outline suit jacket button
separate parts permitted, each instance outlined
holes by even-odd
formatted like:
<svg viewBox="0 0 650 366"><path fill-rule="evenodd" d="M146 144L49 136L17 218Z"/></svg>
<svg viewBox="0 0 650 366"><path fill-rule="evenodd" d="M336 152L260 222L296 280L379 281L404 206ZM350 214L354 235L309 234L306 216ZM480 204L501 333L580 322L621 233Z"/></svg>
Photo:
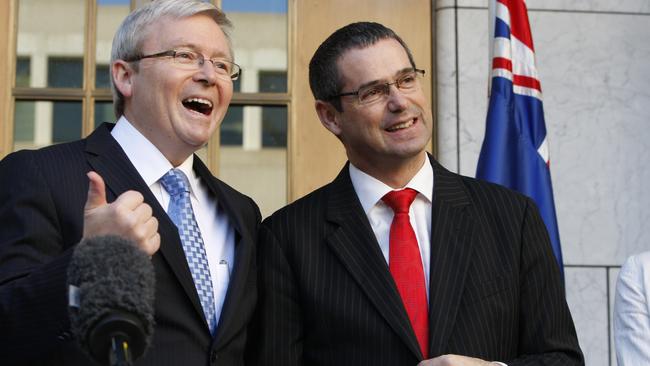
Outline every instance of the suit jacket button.
<svg viewBox="0 0 650 366"><path fill-rule="evenodd" d="M212 363L216 362L217 358L218 360L218 355L216 351L213 351L210 358Z"/></svg>

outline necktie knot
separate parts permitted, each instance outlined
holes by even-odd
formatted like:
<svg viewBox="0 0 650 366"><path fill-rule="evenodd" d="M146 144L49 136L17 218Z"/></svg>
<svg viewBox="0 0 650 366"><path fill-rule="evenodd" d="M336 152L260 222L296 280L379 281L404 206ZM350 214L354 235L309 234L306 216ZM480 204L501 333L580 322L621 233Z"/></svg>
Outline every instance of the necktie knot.
<svg viewBox="0 0 650 366"><path fill-rule="evenodd" d="M388 206L392 208L395 214L404 213L408 214L410 207L416 196L418 192L410 188L405 188L407 189L392 191L386 194L382 199Z"/></svg>
<svg viewBox="0 0 650 366"><path fill-rule="evenodd" d="M186 175L179 169L171 169L161 178L160 182L164 189L173 197L179 195L183 193L189 193L189 181Z"/></svg>

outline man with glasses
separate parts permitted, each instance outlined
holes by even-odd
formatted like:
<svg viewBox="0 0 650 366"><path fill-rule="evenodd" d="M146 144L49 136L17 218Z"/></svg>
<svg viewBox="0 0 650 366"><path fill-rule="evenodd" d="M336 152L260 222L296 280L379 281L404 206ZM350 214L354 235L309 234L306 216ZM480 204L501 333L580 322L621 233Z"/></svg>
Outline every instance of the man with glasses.
<svg viewBox="0 0 650 366"><path fill-rule="evenodd" d="M531 200L501 187L455 174L444 169L425 150L432 135L432 112L422 87L422 74L404 41L391 30L378 23L353 23L336 31L320 45L309 64L310 83L321 123L342 142L349 160L334 181L273 214L262 223L258 251L260 295L256 325L259 335L253 348L259 365L337 365L462 366L500 364L517 365L580 365L584 363L563 290L562 280L553 256L545 228Z"/></svg>
<svg viewBox="0 0 650 366"><path fill-rule="evenodd" d="M260 213L253 201L214 177L194 153L205 145L224 118L233 94L233 81L239 76L240 68L234 63L228 30L230 22L221 11L209 3L191 0L157 0L137 9L122 22L114 38L111 59L112 84L117 123L102 125L85 139L34 151L21 151L10 155L0 163L0 304L2 364L94 365L71 337L65 270L79 240L105 235L117 235L131 240L151 258L156 276L155 303L155 327L151 346L137 365L242 365L248 325L256 302L255 250Z"/></svg>

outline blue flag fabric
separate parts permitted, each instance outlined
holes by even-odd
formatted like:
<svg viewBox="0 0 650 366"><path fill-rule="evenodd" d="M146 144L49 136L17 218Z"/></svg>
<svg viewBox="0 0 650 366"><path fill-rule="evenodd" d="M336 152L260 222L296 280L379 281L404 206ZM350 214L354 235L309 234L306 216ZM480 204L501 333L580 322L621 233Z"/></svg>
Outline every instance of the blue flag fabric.
<svg viewBox="0 0 650 366"><path fill-rule="evenodd" d="M554 253L561 271L563 272L563 263L551 181L541 88L536 70L533 44L524 0L495 0L492 15L494 19L492 70L489 105L486 121L486 131L478 163L476 177L508 187L532 198L537 204L548 231Z"/></svg>

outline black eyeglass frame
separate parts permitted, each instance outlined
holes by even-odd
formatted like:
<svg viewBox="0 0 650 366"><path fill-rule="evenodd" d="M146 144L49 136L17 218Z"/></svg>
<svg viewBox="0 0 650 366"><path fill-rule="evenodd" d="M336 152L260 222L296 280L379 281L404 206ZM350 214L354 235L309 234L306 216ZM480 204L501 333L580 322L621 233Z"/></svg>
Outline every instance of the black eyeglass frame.
<svg viewBox="0 0 650 366"><path fill-rule="evenodd" d="M390 82L375 84L371 85L362 87L352 92L346 92L330 96L324 99L327 100L333 100L341 97L348 96L358 96L361 90L365 89L369 87L375 87L379 85L384 86L387 88L395 84L397 88L401 90L399 86L401 76L394 81L389 83ZM417 78L417 75L424 76L426 71L422 69L414 68L413 67L412 72L414 72ZM408 73L402 75L406 75Z"/></svg>
<svg viewBox="0 0 650 366"><path fill-rule="evenodd" d="M227 63L233 66L233 72L229 76L232 81L236 80L240 77L242 72L242 68L237 64L233 62L223 59L218 58L212 59L207 59L200 53L194 51L184 50L175 50L171 50L163 51L158 53L146 55L140 55L125 59L123 61L130 62L136 62L148 58L153 58L172 57L175 61L177 54L182 53L195 54L199 62L198 66L202 66L206 61L210 61L214 67L216 61Z"/></svg>

